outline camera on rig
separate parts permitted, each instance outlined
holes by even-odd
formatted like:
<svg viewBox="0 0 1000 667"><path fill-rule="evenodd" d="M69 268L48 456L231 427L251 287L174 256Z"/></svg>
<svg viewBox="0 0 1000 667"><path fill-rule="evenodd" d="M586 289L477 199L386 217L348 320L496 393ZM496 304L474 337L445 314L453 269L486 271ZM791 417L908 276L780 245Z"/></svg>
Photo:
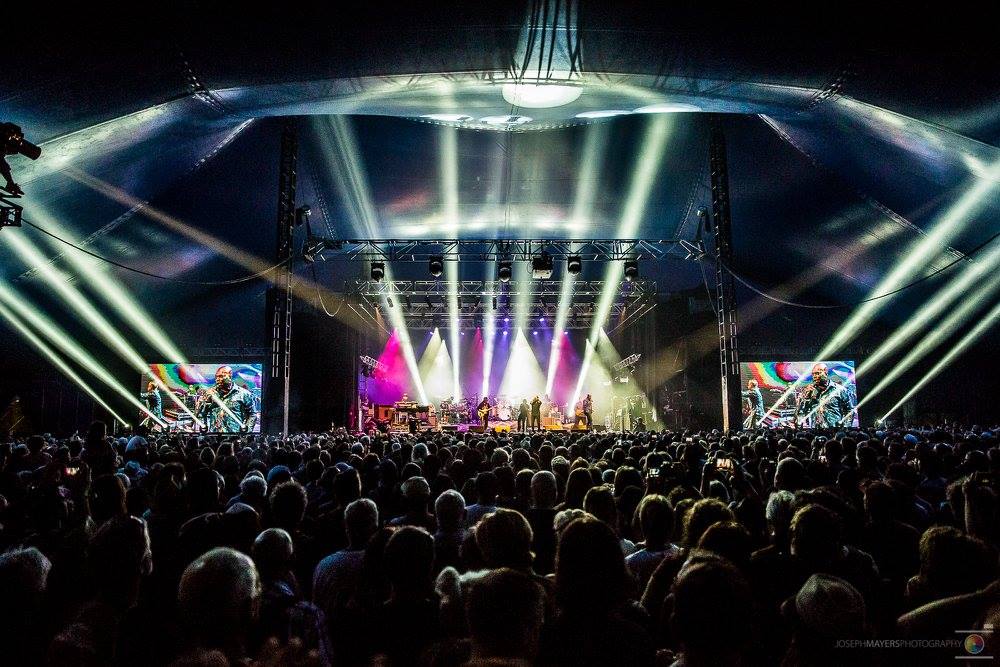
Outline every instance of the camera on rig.
<svg viewBox="0 0 1000 667"><path fill-rule="evenodd" d="M41 154L41 148L25 139L22 129L14 123L6 122L0 124L0 149L2 153L0 157L0 174L6 179L2 189L11 196L17 197L24 194L20 187L13 180L10 167L6 160L6 156L19 154L32 160L38 159Z"/></svg>

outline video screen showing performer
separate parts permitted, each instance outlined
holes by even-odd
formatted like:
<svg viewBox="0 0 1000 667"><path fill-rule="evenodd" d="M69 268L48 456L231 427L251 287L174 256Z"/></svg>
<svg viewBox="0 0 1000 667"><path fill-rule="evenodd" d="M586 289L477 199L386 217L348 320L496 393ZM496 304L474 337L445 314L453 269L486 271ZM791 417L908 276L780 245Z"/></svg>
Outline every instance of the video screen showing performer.
<svg viewBox="0 0 1000 667"><path fill-rule="evenodd" d="M854 360L831 360L816 362L757 362L741 363L741 373L744 428L788 426L830 428L859 425L859 416L856 410L858 399Z"/></svg>
<svg viewBox="0 0 1000 667"><path fill-rule="evenodd" d="M147 390L141 393L141 398L154 414L165 422L169 431L225 433L259 433L262 378L262 364L220 363L216 364L150 364L150 372L160 380L173 397L167 396L151 382L146 383ZM159 413L154 408L155 398L149 396L154 390L160 402Z"/></svg>

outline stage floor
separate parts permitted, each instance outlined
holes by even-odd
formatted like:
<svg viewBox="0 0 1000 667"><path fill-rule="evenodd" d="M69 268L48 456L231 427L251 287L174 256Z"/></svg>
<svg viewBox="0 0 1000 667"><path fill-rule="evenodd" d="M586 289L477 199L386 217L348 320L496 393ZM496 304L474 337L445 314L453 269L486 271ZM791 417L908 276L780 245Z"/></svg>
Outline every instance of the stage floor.
<svg viewBox="0 0 1000 667"><path fill-rule="evenodd" d="M478 432L479 426L475 423L464 423L454 424L440 423L434 426L422 425L418 428L418 432L440 432L463 433L471 431ZM487 431L509 432L518 433L518 422L514 421L490 421ZM538 430L545 431L587 431L586 427L574 429L573 423L557 424L548 423ZM405 425L393 425L390 431L396 433L409 433L409 428ZM529 434L535 431L529 430L525 432Z"/></svg>

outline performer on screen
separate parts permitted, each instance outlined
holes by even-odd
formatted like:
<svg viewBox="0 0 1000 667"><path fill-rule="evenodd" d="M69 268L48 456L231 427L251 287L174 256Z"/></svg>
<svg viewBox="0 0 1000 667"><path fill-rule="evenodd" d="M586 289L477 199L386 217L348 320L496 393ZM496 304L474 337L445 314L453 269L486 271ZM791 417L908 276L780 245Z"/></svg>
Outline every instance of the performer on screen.
<svg viewBox="0 0 1000 667"><path fill-rule="evenodd" d="M586 426L589 430L592 426L592 422L593 400L591 395L587 394L583 401L582 406L583 413L586 420Z"/></svg>
<svg viewBox="0 0 1000 667"><path fill-rule="evenodd" d="M215 386L206 391L198 415L199 419L204 420L209 431L231 433L252 431L256 423L257 413L253 395L247 390L234 384L232 376L232 367L222 366L217 369L215 376Z"/></svg>
<svg viewBox="0 0 1000 667"><path fill-rule="evenodd" d="M528 421L529 421L530 407L526 398L523 398L519 407L518 418L518 431L523 432L527 431Z"/></svg>
<svg viewBox="0 0 1000 667"><path fill-rule="evenodd" d="M162 397L154 382L148 382L146 392L142 392L140 395L146 406L156 419L163 420L162 405ZM148 417L142 421L145 422Z"/></svg>
<svg viewBox="0 0 1000 667"><path fill-rule="evenodd" d="M749 418L750 416L749 428L754 429L760 427L763 421L765 414L762 395L756 380L751 378L747 383L747 390L742 392L742 397L748 402L750 410Z"/></svg>
<svg viewBox="0 0 1000 667"><path fill-rule="evenodd" d="M488 397L484 396L477 407L477 412L481 426L485 431L488 427L489 420L490 404Z"/></svg>
<svg viewBox="0 0 1000 667"><path fill-rule="evenodd" d="M821 428L832 428L840 426L845 419L850 419L852 412L851 402L844 383L832 381L827 365L823 363L816 363L812 370L813 381L803 392L796 408L795 417L796 424L801 426L803 421L810 416L814 416L814 426Z"/></svg>
<svg viewBox="0 0 1000 667"><path fill-rule="evenodd" d="M539 397L536 395L531 402L531 416L530 421L532 430L541 430L541 407L542 403Z"/></svg>

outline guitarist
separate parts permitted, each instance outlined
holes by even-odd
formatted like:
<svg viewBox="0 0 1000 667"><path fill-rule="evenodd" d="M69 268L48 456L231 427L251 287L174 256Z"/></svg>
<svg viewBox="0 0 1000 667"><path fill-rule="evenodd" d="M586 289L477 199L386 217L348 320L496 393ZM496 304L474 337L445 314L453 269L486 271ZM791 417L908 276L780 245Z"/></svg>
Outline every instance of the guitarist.
<svg viewBox="0 0 1000 667"><path fill-rule="evenodd" d="M478 405L477 412L481 426L484 432L487 430L489 421L490 403L488 397L484 396L482 400Z"/></svg>

